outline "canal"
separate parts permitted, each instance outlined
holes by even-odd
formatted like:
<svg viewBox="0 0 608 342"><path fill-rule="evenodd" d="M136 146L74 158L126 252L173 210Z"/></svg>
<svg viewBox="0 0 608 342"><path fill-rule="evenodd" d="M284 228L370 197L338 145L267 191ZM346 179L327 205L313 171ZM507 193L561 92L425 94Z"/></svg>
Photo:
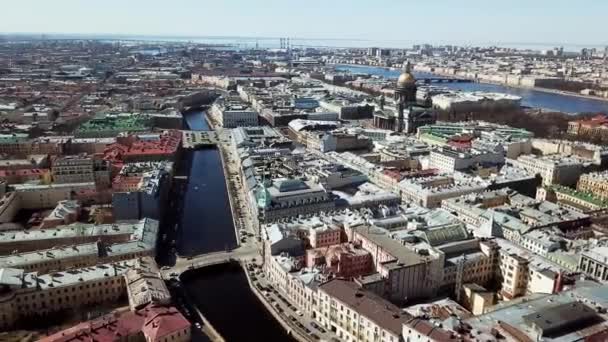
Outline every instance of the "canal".
<svg viewBox="0 0 608 342"><path fill-rule="evenodd" d="M566 113L597 112L608 113L608 101L605 101L573 96L545 92L531 89L515 88L492 84L480 83L442 83L438 85L451 89L471 92L475 91L496 92L514 95L522 97L522 105L537 108L549 109ZM385 68L369 66L337 65L336 69L342 71L349 71L355 73L360 73L380 76L391 79L399 77L400 70L390 70ZM415 76L420 77L437 76L428 73L414 72Z"/></svg>
<svg viewBox="0 0 608 342"><path fill-rule="evenodd" d="M205 148L184 153L183 166L189 169L189 176L183 197L182 212L178 230L177 247L178 255L189 256L232 249L237 246L233 223L220 154L218 148ZM184 115L190 130L209 130L202 111L194 111Z"/></svg>
<svg viewBox="0 0 608 342"><path fill-rule="evenodd" d="M193 303L203 314L226 341L295 341L275 319L266 308L251 291L245 274L240 265L232 263L212 266L199 270L188 271L181 276L185 289Z"/></svg>
<svg viewBox="0 0 608 342"><path fill-rule="evenodd" d="M285 330L266 309L250 288L244 271L240 265L235 262L207 267L203 269L187 271L181 277L182 286L191 302L205 317L226 341L295 341L286 334ZM183 193L177 240L177 250L180 255L193 255L225 250L237 246L222 164L218 149L214 148L186 152L182 163L182 169L189 170L189 177ZM183 115L190 130L209 130L203 111L194 111ZM196 337L197 342L203 340Z"/></svg>

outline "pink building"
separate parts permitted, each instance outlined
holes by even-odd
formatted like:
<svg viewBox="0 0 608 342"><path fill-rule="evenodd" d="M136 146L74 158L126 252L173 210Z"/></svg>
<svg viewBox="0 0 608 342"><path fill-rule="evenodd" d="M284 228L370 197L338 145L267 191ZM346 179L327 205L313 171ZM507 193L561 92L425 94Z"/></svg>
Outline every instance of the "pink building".
<svg viewBox="0 0 608 342"><path fill-rule="evenodd" d="M321 266L325 266L327 270L339 277L348 278L355 278L359 276L369 274L374 271L372 257L370 253L349 243L344 243L327 247L323 247L307 250L306 257L306 267Z"/></svg>
<svg viewBox="0 0 608 342"><path fill-rule="evenodd" d="M310 228L310 234L309 239L311 247L314 248L325 247L340 244L341 230L339 227L333 226L324 226L320 227Z"/></svg>

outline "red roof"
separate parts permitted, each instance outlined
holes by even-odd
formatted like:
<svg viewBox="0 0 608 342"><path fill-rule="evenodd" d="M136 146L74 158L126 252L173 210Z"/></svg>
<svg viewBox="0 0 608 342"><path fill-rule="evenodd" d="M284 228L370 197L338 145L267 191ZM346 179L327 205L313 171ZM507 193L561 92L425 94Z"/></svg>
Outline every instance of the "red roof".
<svg viewBox="0 0 608 342"><path fill-rule="evenodd" d="M35 168L34 169L30 169L8 170L0 170L0 177L19 176L29 176L36 175L41 176L49 171L48 169L39 169Z"/></svg>
<svg viewBox="0 0 608 342"><path fill-rule="evenodd" d="M123 139L122 143L117 142L109 145L105 148L103 155L105 160L109 160L115 163L121 162L126 158L130 157L148 155L165 155L169 156L174 154L177 150L181 142L182 135L180 131L174 130L169 130L164 132L160 135L158 140L142 140L135 136L131 136L130 139Z"/></svg>
<svg viewBox="0 0 608 342"><path fill-rule="evenodd" d="M591 126L595 126L604 125L608 124L608 116L601 114L598 115L590 119L588 119L576 120L576 122L582 125Z"/></svg>
<svg viewBox="0 0 608 342"><path fill-rule="evenodd" d="M175 332L190 328L190 323L178 310L173 307L163 307L149 306L135 312L128 312L120 314L110 314L91 321L84 322L72 327L43 338L38 341L43 342L74 342L81 341L112 342L128 336L134 336L141 333L146 337L146 341L159 341L162 337Z"/></svg>
<svg viewBox="0 0 608 342"><path fill-rule="evenodd" d="M184 330L190 327L190 322L185 319L175 308L157 307L153 307L147 312L146 321L142 330L149 340L154 341L158 341L163 337L167 335L172 334L178 331Z"/></svg>

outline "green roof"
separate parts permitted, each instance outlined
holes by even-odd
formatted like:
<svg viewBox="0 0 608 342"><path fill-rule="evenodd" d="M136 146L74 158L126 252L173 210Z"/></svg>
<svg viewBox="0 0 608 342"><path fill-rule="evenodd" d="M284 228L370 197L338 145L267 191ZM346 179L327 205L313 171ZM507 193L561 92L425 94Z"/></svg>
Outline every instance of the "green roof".
<svg viewBox="0 0 608 342"><path fill-rule="evenodd" d="M21 133L17 133L15 134L0 134L0 143L5 143L3 144L10 143L15 143L27 140L29 135Z"/></svg>
<svg viewBox="0 0 608 342"><path fill-rule="evenodd" d="M600 198L589 192L575 190L571 188L559 185L553 185L549 188L557 192L566 194L586 202L602 207L608 207L608 201Z"/></svg>
<svg viewBox="0 0 608 342"><path fill-rule="evenodd" d="M423 133L425 134L421 134L421 139L428 139L439 142L447 142L447 138L444 136L434 133Z"/></svg>
<svg viewBox="0 0 608 342"><path fill-rule="evenodd" d="M80 125L76 131L76 133L108 131L147 131L151 126L151 122L149 118L141 115L121 115L117 116L98 117L91 120Z"/></svg>
<svg viewBox="0 0 608 342"><path fill-rule="evenodd" d="M448 225L436 228L425 230L423 233L423 237L431 246L435 246L451 242L460 241L464 240L469 238L469 235L465 228L459 223L458 224Z"/></svg>

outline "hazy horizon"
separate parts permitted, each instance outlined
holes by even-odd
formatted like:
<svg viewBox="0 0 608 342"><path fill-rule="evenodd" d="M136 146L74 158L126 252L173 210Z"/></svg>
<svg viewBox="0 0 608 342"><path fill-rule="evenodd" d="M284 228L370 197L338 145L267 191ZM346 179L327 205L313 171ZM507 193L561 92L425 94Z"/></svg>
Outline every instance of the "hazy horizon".
<svg viewBox="0 0 608 342"><path fill-rule="evenodd" d="M6 15L0 23L0 32L7 34L24 34L124 36L220 39L276 39L287 36L294 40L370 42L370 46L375 45L400 48L422 43L470 46L541 46L602 47L608 44L608 29L603 24L605 13L608 13L608 2L582 0L573 5L571 1L559 0L537 0L533 2L522 0L507 2L471 0L458 4L441 0L432 2L417 0L398 1L388 0L367 1L357 0L335 0L331 2L312 0L305 3L286 0L266 0L262 3L240 0L209 1L177 0L170 3L159 0L144 0L91 2L72 0L47 1L39 0L5 0L4 7Z"/></svg>

